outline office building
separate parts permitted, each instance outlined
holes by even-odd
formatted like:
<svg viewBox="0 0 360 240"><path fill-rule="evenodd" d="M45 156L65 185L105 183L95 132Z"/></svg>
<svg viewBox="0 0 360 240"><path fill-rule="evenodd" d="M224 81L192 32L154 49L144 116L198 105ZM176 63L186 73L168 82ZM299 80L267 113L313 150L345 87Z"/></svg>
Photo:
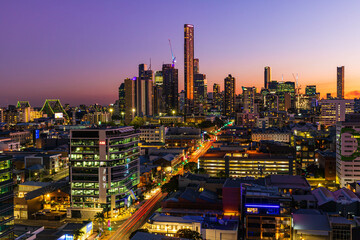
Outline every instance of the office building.
<svg viewBox="0 0 360 240"><path fill-rule="evenodd" d="M255 113L254 104L255 106L255 100L256 88L254 87L242 87L243 93L243 112L246 113Z"/></svg>
<svg viewBox="0 0 360 240"><path fill-rule="evenodd" d="M125 83L121 83L118 90L119 91L118 96L119 94L118 109L119 115L123 118L125 113ZM125 119L121 119L123 120Z"/></svg>
<svg viewBox="0 0 360 240"><path fill-rule="evenodd" d="M224 106L223 111L224 115L229 116L230 116L234 115L235 111L235 79L230 73L224 80Z"/></svg>
<svg viewBox="0 0 360 240"><path fill-rule="evenodd" d="M197 115L201 115L203 114L205 109L206 109L207 99L207 84L206 75L204 74L196 73L194 76L194 114Z"/></svg>
<svg viewBox="0 0 360 240"><path fill-rule="evenodd" d="M149 116L153 114L153 109L152 105L153 99L153 74L152 70L148 70L146 64L140 64L139 67L139 76L136 80L135 84L136 86L136 115L141 117L145 116Z"/></svg>
<svg viewBox="0 0 360 240"><path fill-rule="evenodd" d="M199 68L199 59L195 58L194 61L194 74L196 74L200 73Z"/></svg>
<svg viewBox="0 0 360 240"><path fill-rule="evenodd" d="M165 139L166 129L164 126L160 125L145 125L141 127L140 128L140 140L141 142L150 143L165 143Z"/></svg>
<svg viewBox="0 0 360 240"><path fill-rule="evenodd" d="M344 76L345 72L344 66L340 66L342 67L337 67L337 98L340 99L344 99Z"/></svg>
<svg viewBox="0 0 360 240"><path fill-rule="evenodd" d="M124 80L125 98L125 124L128 124L134 119L136 110L136 100L135 95L136 77L135 77L132 79L128 78Z"/></svg>
<svg viewBox="0 0 360 240"><path fill-rule="evenodd" d="M345 121L345 115L348 114L354 113L354 100L352 99L347 100L343 99L325 99L320 101L321 111L320 118L320 122L322 125L329 126L335 125L337 121Z"/></svg>
<svg viewBox="0 0 360 240"><path fill-rule="evenodd" d="M154 79L155 79L154 85L163 85L163 72L161 71L156 71L154 75Z"/></svg>
<svg viewBox="0 0 360 240"><path fill-rule="evenodd" d="M267 65L264 69L264 88L267 89L268 89L269 85L269 84L271 81L271 68L268 66Z"/></svg>
<svg viewBox="0 0 360 240"><path fill-rule="evenodd" d="M155 80L153 86L153 115L159 115L165 112L165 103L163 97L164 92L163 77L163 72L161 71L156 71L155 74L154 78Z"/></svg>
<svg viewBox="0 0 360 240"><path fill-rule="evenodd" d="M360 151L358 142L360 137L360 118L352 118L354 119L349 118L344 121L337 122L336 129L336 144L337 142L336 151L336 177L337 183L339 183L341 187L345 187L347 183L352 183L360 180Z"/></svg>
<svg viewBox="0 0 360 240"><path fill-rule="evenodd" d="M185 115L188 114L192 114L194 101L193 103L194 97L194 26L190 24L185 24L184 27L184 77L185 99L185 112L184 110Z"/></svg>
<svg viewBox="0 0 360 240"><path fill-rule="evenodd" d="M305 95L310 96L316 96L317 92L316 91L316 85L307 85L305 89Z"/></svg>
<svg viewBox="0 0 360 240"><path fill-rule="evenodd" d="M278 239L291 240L292 227L291 207L292 199L290 193L284 194L280 192L278 187L263 186L254 184L243 184L242 194L244 197L244 208L243 219L246 225L245 228L245 239Z"/></svg>
<svg viewBox="0 0 360 240"><path fill-rule="evenodd" d="M121 127L117 128L91 128L79 130L72 130L70 138L70 160L71 164L70 169L71 195L71 216L75 218L91 218L95 213L103 210L113 216L113 210L121 208L125 206L130 206L136 199L135 193L137 184L139 183L139 149L138 144L139 140L139 136L132 127Z"/></svg>
<svg viewBox="0 0 360 240"><path fill-rule="evenodd" d="M0 156L0 239L5 240L10 240L14 239L14 201L12 167L12 157L6 156Z"/></svg>
<svg viewBox="0 0 360 240"><path fill-rule="evenodd" d="M173 111L178 114L179 105L178 101L179 97L178 90L178 69L177 69L171 64L163 64L162 68L163 78L163 97L164 111L170 114L173 114Z"/></svg>

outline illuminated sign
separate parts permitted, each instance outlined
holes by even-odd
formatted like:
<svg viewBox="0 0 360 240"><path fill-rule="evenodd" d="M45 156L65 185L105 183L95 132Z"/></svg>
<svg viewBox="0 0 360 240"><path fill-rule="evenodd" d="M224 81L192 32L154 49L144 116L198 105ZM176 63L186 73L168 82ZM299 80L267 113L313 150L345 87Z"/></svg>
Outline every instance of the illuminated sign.
<svg viewBox="0 0 360 240"><path fill-rule="evenodd" d="M99 141L99 145L105 145L107 143L104 141Z"/></svg>
<svg viewBox="0 0 360 240"><path fill-rule="evenodd" d="M56 119L61 118L63 118L63 113L55 113L55 115L54 115Z"/></svg>
<svg viewBox="0 0 360 240"><path fill-rule="evenodd" d="M36 129L35 132L35 139L39 139L40 137L40 130Z"/></svg>
<svg viewBox="0 0 360 240"><path fill-rule="evenodd" d="M276 205L269 205L253 204L245 204L245 207L256 208L280 208L280 206Z"/></svg>
<svg viewBox="0 0 360 240"><path fill-rule="evenodd" d="M86 225L86 233L88 233L92 230L93 226L92 222L91 221L90 223Z"/></svg>

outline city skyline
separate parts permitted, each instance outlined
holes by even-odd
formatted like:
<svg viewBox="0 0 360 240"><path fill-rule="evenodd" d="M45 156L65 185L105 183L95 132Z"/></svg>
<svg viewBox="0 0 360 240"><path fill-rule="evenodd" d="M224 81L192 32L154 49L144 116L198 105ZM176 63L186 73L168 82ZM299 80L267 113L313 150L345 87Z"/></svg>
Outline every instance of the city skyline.
<svg viewBox="0 0 360 240"><path fill-rule="evenodd" d="M335 3L327 4L323 1L316 2L288 3L281 1L277 3L225 3L220 6L211 1L194 3L190 1L160 5L156 5L145 2L125 4L113 1L105 3L88 2L67 3L36 1L31 3L2 2L0 10L0 32L5 33L0 41L0 63L0 77L5 91L0 98L0 106L16 104L17 100L29 100L32 106L40 106L48 98L59 98L63 104L68 103L72 105L98 103L104 105L112 103L117 99L118 88L125 78L136 76L138 64L144 63L149 65L151 57L153 72L161 70L162 63L171 63L171 55L167 39L171 39L177 62L175 67L179 70L179 91L184 89L183 36L183 24L193 24L196 38L194 58L199 58L201 73L206 74L209 87L218 82L224 91L222 81L229 73L236 78L236 94L241 93L241 86L256 86L260 91L264 80L264 66L271 66L272 80L281 80L282 74L285 81L294 81L291 73L298 73L303 93L306 85L316 85L323 98L329 92L336 97L336 67L345 65L345 98L360 97L358 78L360 74L356 65L359 61L360 52L356 44L360 39L360 35L356 30L360 24L354 5L360 5L356 2ZM132 21L128 19L134 12L139 19ZM151 21L147 25L142 21L151 17ZM194 5L192 10L185 12L190 5ZM200 13L193 9L201 9ZM264 34L270 37L264 39Z"/></svg>

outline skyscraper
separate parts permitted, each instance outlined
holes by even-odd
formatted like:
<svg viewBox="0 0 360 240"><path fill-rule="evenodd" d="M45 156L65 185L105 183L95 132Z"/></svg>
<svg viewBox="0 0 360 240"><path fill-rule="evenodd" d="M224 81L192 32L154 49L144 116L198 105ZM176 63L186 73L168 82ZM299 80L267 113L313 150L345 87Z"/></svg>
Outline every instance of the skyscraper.
<svg viewBox="0 0 360 240"><path fill-rule="evenodd" d="M221 110L221 96L220 85L215 83L214 82L213 89L213 107L219 110Z"/></svg>
<svg viewBox="0 0 360 240"><path fill-rule="evenodd" d="M315 96L316 94L316 85L307 85L305 89L305 94L308 96Z"/></svg>
<svg viewBox="0 0 360 240"><path fill-rule="evenodd" d="M153 85L153 113L154 115L158 115L161 113L165 112L164 107L165 109L164 105L165 103L163 99L163 72L161 71L156 71L155 74L155 81Z"/></svg>
<svg viewBox="0 0 360 240"><path fill-rule="evenodd" d="M337 67L337 98L340 99L344 99L344 70L345 72L344 66L340 66L342 67Z"/></svg>
<svg viewBox="0 0 360 240"><path fill-rule="evenodd" d="M224 90L225 88L224 97L224 110L223 108L224 115L229 116L233 115L234 114L235 104L235 79L230 73L224 80Z"/></svg>
<svg viewBox="0 0 360 240"><path fill-rule="evenodd" d="M200 73L199 70L199 60L200 59L196 58L194 60L194 74L196 74Z"/></svg>
<svg viewBox="0 0 360 240"><path fill-rule="evenodd" d="M267 65L264 69L264 88L267 89L268 89L269 84L271 80L271 68L268 66Z"/></svg>
<svg viewBox="0 0 360 240"><path fill-rule="evenodd" d="M256 88L254 87L242 87L243 93L243 112L246 113L254 113L255 96L256 92Z"/></svg>
<svg viewBox="0 0 360 240"><path fill-rule="evenodd" d="M135 95L136 77L132 78L134 79L130 79L128 78L124 80L125 101L125 124L129 124L133 119L135 117L136 107L136 99Z"/></svg>
<svg viewBox="0 0 360 240"><path fill-rule="evenodd" d="M151 115L153 114L152 102L153 100L153 74L152 70L148 70L146 64L140 64L139 67L139 76L136 80L136 115L141 117Z"/></svg>
<svg viewBox="0 0 360 240"><path fill-rule="evenodd" d="M204 109L206 109L207 95L207 84L206 75L204 74L197 73L195 74L194 75L194 114L202 114L204 113Z"/></svg>
<svg viewBox="0 0 360 240"><path fill-rule="evenodd" d="M193 103L194 97L194 26L190 24L185 24L184 27L184 77L185 99L185 110L184 108L185 115L190 113L192 112L194 101Z"/></svg>
<svg viewBox="0 0 360 240"><path fill-rule="evenodd" d="M177 69L171 64L163 64L162 68L163 76L163 99L165 106L165 111L169 113L173 113L171 112L174 111L178 114L178 107L179 109L178 102L178 69Z"/></svg>

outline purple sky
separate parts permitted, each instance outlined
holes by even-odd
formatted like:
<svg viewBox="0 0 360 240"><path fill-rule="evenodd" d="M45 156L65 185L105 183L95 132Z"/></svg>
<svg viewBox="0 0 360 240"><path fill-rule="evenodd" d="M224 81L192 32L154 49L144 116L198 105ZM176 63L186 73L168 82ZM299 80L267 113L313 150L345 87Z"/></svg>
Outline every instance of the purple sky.
<svg viewBox="0 0 360 240"><path fill-rule="evenodd" d="M17 100L29 100L32 106L40 106L46 98L60 98L61 102L73 105L98 103L105 104L113 103L117 97L117 88L124 78L136 76L138 63L148 63L151 57L153 71L159 70L162 64L172 61L167 39L171 39L179 70L179 87L183 89L183 23L195 24L195 56L200 59L200 71L207 75L209 89L212 90L212 84L218 81L223 89L223 79L230 73L235 76L238 93L241 86L263 86L263 68L267 65L272 66L272 79L281 80L282 73L285 80L293 80L292 73L298 73L303 91L306 84L316 84L324 96L328 92L335 92L336 80L336 66L345 64L345 90L348 97L360 95L360 70L359 66L360 62L360 1L332 1L328 0L306 1L267 1L245 1L192 0L170 1L161 0L131 1L110 0L102 1L59 1L37 0L27 1L5 0L0 2L0 77L1 85L0 106L15 104Z"/></svg>

